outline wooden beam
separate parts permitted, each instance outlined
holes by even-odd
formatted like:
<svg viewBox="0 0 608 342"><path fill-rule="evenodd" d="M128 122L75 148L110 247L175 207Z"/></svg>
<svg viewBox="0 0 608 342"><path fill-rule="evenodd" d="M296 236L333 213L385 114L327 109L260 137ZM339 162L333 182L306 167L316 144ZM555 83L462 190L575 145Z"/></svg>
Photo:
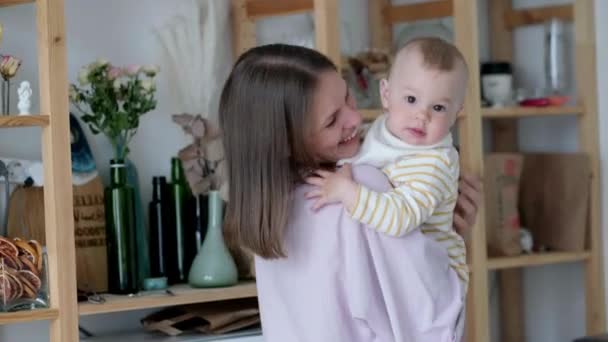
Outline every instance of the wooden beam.
<svg viewBox="0 0 608 342"><path fill-rule="evenodd" d="M525 325L523 303L523 276L521 268L498 271L499 292L500 334L502 342L519 342L525 340ZM490 50L492 60L513 62L513 45L512 32L506 29L505 14L513 11L511 0L490 0L489 4L490 26ZM518 138L517 121L513 119L499 119L491 121L493 146L495 152L518 152Z"/></svg>
<svg viewBox="0 0 608 342"><path fill-rule="evenodd" d="M478 52L477 1L465 0L454 0L453 6L455 43L462 53L469 67L469 80L463 112L467 114L459 122L458 126L459 130L461 163L461 172L466 173L472 173L483 177L482 126L479 80L478 70L479 56ZM485 219L484 206L481 202L476 223L471 230L471 238L467 239L467 249L469 263L473 271L470 277L470 286L467 298L467 337L469 341L480 342L489 342L488 304L488 287Z"/></svg>
<svg viewBox="0 0 608 342"><path fill-rule="evenodd" d="M393 24L401 22L405 22L440 18L452 16L453 14L453 0L439 0L441 1L436 1L412 4L408 4L393 6L386 8L384 15L389 24Z"/></svg>
<svg viewBox="0 0 608 342"><path fill-rule="evenodd" d="M552 18L558 18L567 21L573 21L573 5L558 5L556 6L552 6L512 10L505 12L505 21L507 29L511 30L517 27L544 23L546 21Z"/></svg>
<svg viewBox="0 0 608 342"><path fill-rule="evenodd" d="M255 21L251 18L247 16L247 0L232 0L231 5L232 34L233 40L233 49L236 60L242 53L255 46L257 42L256 33Z"/></svg>
<svg viewBox="0 0 608 342"><path fill-rule="evenodd" d="M315 41L317 50L323 53L331 59L340 70L341 60L340 40L339 27L340 20L339 17L339 5L338 0L314 0Z"/></svg>
<svg viewBox="0 0 608 342"><path fill-rule="evenodd" d="M16 5L31 3L33 3L36 1L34 0L0 0L0 7L6 7Z"/></svg>
<svg viewBox="0 0 608 342"><path fill-rule="evenodd" d="M45 229L48 260L49 289L51 309L59 310L58 318L50 322L50 341L78 341L78 323L75 248L71 165L67 67L64 0L37 0L38 61L39 65L40 109L41 113L50 113L50 125L42 129L42 157L44 168L44 183Z"/></svg>
<svg viewBox="0 0 608 342"><path fill-rule="evenodd" d="M392 24L386 20L384 14L390 9L390 0L372 0L368 2L368 17L369 23L371 44L372 48L387 51L392 51Z"/></svg>
<svg viewBox="0 0 608 342"><path fill-rule="evenodd" d="M263 17L283 15L289 15L313 10L313 0L248 0L246 3L246 12L248 17L256 19Z"/></svg>
<svg viewBox="0 0 608 342"><path fill-rule="evenodd" d="M577 91L587 112L579 120L579 126L580 147L582 152L586 152L590 158L592 175L590 187L589 235L590 239L591 257L586 264L586 293L586 322L588 335L593 335L605 332L605 303L604 282L602 262L602 229L600 221L600 161L598 131L597 84L595 23L594 0L575 0L574 11L575 71Z"/></svg>

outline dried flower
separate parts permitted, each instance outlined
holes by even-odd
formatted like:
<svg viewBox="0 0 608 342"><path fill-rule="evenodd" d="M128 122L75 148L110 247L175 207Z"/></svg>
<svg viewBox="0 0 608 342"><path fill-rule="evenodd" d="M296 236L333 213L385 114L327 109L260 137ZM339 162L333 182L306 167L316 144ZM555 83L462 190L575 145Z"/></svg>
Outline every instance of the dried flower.
<svg viewBox="0 0 608 342"><path fill-rule="evenodd" d="M21 64L21 60L15 57L9 55L1 56L0 63L0 75L6 80L7 80L15 76L17 71Z"/></svg>

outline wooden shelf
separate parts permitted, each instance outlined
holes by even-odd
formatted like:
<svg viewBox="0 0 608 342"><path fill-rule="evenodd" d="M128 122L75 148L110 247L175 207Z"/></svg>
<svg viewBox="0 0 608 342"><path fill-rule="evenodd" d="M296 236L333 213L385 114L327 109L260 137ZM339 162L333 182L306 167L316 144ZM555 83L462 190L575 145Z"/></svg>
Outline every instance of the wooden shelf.
<svg viewBox="0 0 608 342"><path fill-rule="evenodd" d="M551 252L549 253L523 255L512 257L489 258L487 265L489 270L493 270L537 266L552 264L582 261L586 260L590 258L590 252Z"/></svg>
<svg viewBox="0 0 608 342"><path fill-rule="evenodd" d="M246 2L247 15L251 18L257 18L281 15L290 15L305 12L312 11L314 7L313 0L294 0L286 1L264 0L251 0Z"/></svg>
<svg viewBox="0 0 608 342"><path fill-rule="evenodd" d="M31 115L23 116L11 115L6 116L0 116L0 128L25 127L32 127L36 126L43 127L48 126L50 118L48 115Z"/></svg>
<svg viewBox="0 0 608 342"><path fill-rule="evenodd" d="M248 282L243 282L231 287L207 289L196 289L192 288L187 285L178 285L170 288L175 295L174 296L166 294L163 292L153 292L136 296L105 295L106 302L102 304L84 303L79 303L79 315L89 315L116 312L185 304L201 303L225 300L256 297L257 293L255 282L250 281Z"/></svg>
<svg viewBox="0 0 608 342"><path fill-rule="evenodd" d="M31 322L31 321L48 320L52 320L58 317L58 309L38 309L36 310L26 311L22 311L6 313L0 313L0 325Z"/></svg>
<svg viewBox="0 0 608 342"><path fill-rule="evenodd" d="M106 336L98 336L87 338L80 338L81 342L114 342L118 341L141 342L208 342L222 340L236 340L244 342L249 342L260 341L262 337L261 329L254 328L232 333L217 335L208 335L200 333L186 333L179 336L174 336L172 337L144 331L137 331L114 334Z"/></svg>
<svg viewBox="0 0 608 342"><path fill-rule="evenodd" d="M0 0L0 7L5 7L22 4L33 3L36 1L34 0Z"/></svg>
<svg viewBox="0 0 608 342"><path fill-rule="evenodd" d="M551 107L515 107L493 108L482 108L482 116L489 119L496 118L513 118L522 117L545 116L582 115L585 109L581 106L553 106Z"/></svg>

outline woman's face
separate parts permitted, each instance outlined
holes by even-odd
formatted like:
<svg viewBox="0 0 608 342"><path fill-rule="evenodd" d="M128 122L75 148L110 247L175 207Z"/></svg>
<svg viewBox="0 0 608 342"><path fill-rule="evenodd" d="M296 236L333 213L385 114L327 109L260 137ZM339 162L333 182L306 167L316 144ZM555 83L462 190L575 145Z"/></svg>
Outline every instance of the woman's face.
<svg viewBox="0 0 608 342"><path fill-rule="evenodd" d="M312 118L311 132L308 142L312 152L319 163L334 163L339 160L352 157L358 152L360 145L359 131L362 120L361 116L356 110L355 100L350 94L345 82L336 71L328 71L321 74L312 107Z"/></svg>

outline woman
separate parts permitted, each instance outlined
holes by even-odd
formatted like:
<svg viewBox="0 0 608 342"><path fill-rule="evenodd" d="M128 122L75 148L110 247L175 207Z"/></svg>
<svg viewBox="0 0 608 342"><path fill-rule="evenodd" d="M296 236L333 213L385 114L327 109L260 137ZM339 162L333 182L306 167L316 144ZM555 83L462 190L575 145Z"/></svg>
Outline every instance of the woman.
<svg viewBox="0 0 608 342"><path fill-rule="evenodd" d="M304 199L308 186L303 184L303 178L312 171L321 168L334 168L338 160L352 157L360 147L359 133L362 120L344 81L331 61L316 51L301 47L277 44L253 48L240 57L224 87L220 102L220 116L229 171L230 196L225 229L243 245L255 253L258 294L266 341L457 341L461 338L463 318L458 316L463 307L457 276L438 266L445 264L446 253L438 244L416 232L405 238L393 239L362 228L345 214L340 206L328 206L317 212L311 210L312 203ZM480 192L478 182L469 180L461 183L459 203L454 219L456 228L461 231L473 225ZM356 180L381 191L390 186L381 171L365 166L355 166L354 173Z"/></svg>

